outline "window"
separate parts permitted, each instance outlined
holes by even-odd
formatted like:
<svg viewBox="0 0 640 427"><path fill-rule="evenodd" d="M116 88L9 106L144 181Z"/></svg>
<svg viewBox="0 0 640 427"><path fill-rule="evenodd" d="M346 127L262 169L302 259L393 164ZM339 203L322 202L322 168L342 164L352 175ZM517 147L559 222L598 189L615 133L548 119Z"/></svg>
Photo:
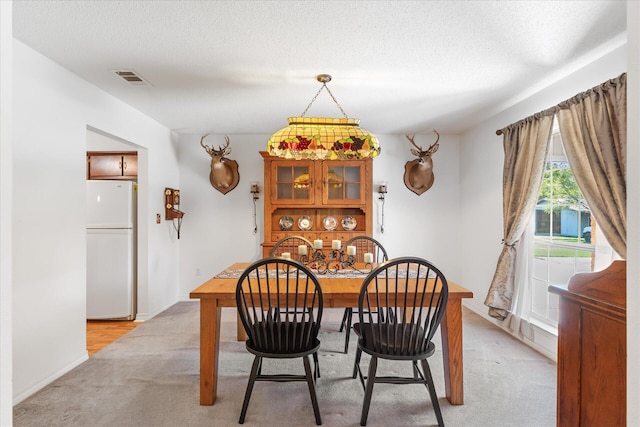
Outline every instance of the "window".
<svg viewBox="0 0 640 427"><path fill-rule="evenodd" d="M597 234L597 224L575 180L573 172L564 152L559 131L555 128L550 142L549 153L537 205L531 223L534 244L530 261L530 283L529 306L531 323L550 331L557 332L559 301L558 296L548 292L548 285L566 284L575 273L596 271L609 265L613 258L614 252L601 234Z"/></svg>

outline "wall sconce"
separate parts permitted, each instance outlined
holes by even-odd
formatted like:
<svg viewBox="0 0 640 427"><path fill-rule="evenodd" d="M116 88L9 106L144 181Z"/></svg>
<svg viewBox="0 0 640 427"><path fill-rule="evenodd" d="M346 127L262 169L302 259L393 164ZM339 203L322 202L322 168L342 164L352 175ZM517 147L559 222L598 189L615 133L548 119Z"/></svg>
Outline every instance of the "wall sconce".
<svg viewBox="0 0 640 427"><path fill-rule="evenodd" d="M380 232L384 234L384 210L385 198L387 191L387 182L383 182L379 185L378 189L379 197L378 197L382 204L381 209L381 215Z"/></svg>
<svg viewBox="0 0 640 427"><path fill-rule="evenodd" d="M253 206L253 213L254 225L253 234L257 234L257 214L256 201L259 200L260 187L258 182L253 182L252 184L251 182L250 193L252 194Z"/></svg>
<svg viewBox="0 0 640 427"><path fill-rule="evenodd" d="M175 231L176 230L178 240L180 237L180 232L181 224L184 213L178 209L180 202L180 190L176 189L169 188L165 188L164 194L165 196L165 220L172 220Z"/></svg>

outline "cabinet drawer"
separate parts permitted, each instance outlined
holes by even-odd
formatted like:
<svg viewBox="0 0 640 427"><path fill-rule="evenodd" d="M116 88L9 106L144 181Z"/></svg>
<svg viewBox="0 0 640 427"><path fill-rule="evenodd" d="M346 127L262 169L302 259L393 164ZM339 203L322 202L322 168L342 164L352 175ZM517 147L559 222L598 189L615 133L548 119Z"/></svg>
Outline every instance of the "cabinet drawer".
<svg viewBox="0 0 640 427"><path fill-rule="evenodd" d="M312 242L318 238L317 233L313 232L301 231L296 232L291 232L271 233L271 242L274 243L286 237L295 236L300 236Z"/></svg>
<svg viewBox="0 0 640 427"><path fill-rule="evenodd" d="M286 237L286 234L284 233L272 233L271 236L271 241L275 243L276 242Z"/></svg>
<svg viewBox="0 0 640 427"><path fill-rule="evenodd" d="M354 234L353 233L345 232L336 232L334 238L340 240L345 244L346 242L347 241L353 237L354 237Z"/></svg>
<svg viewBox="0 0 640 427"><path fill-rule="evenodd" d="M318 237L317 233L313 232L301 232L300 235L301 235L305 238L313 243L314 240L318 238Z"/></svg>
<svg viewBox="0 0 640 427"><path fill-rule="evenodd" d="M336 239L335 234L334 232L320 232L317 237L325 242L329 242L330 245L331 243L331 241L335 239Z"/></svg>

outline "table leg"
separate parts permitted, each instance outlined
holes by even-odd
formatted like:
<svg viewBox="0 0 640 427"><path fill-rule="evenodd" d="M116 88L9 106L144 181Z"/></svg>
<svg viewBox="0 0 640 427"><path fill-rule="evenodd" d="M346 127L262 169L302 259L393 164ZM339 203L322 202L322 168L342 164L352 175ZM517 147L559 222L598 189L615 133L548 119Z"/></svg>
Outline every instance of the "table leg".
<svg viewBox="0 0 640 427"><path fill-rule="evenodd" d="M462 299L449 299L445 313L441 325L441 333L443 349L444 368L445 386L447 398L452 405L462 405L464 402L463 379L462 314Z"/></svg>
<svg viewBox="0 0 640 427"><path fill-rule="evenodd" d="M237 314L237 341L243 342L247 340L247 336L239 314Z"/></svg>
<svg viewBox="0 0 640 427"><path fill-rule="evenodd" d="M200 304L200 405L213 405L217 396L218 366L219 356L221 309L217 304L216 299L201 299Z"/></svg>

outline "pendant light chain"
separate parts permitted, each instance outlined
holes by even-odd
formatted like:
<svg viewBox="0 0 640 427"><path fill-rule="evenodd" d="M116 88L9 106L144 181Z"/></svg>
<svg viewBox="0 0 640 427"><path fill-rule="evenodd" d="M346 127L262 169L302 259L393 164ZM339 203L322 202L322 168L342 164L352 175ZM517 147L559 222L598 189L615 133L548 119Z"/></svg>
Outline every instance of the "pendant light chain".
<svg viewBox="0 0 640 427"><path fill-rule="evenodd" d="M345 118L348 118L347 114L345 113L343 109L326 84L326 82L323 82L323 84L321 88L320 88L307 107L303 112L300 117L304 117L306 113L314 102L322 90L326 88L326 89L333 100L342 113Z"/></svg>

